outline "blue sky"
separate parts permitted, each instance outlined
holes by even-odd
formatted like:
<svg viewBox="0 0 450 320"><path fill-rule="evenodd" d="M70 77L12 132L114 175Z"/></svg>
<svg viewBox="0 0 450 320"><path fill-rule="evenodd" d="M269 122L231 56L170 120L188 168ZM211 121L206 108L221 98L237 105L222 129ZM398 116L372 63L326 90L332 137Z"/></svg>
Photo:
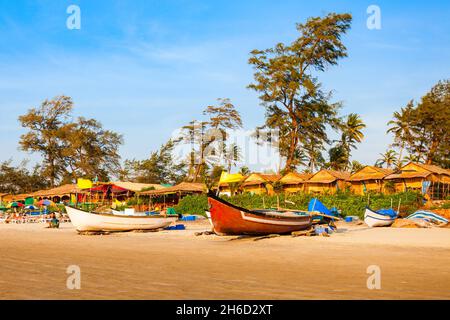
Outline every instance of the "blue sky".
<svg viewBox="0 0 450 320"><path fill-rule="evenodd" d="M245 88L252 80L252 69L247 63L250 50L267 48L278 42L289 42L296 37L295 23L305 21L308 17L334 12L351 12L354 18L351 30L344 39L349 56L319 76L325 88L334 91L334 99L344 103L343 113L358 112L367 124L366 139L353 154L353 159L372 164L392 140L386 133L386 124L393 112L412 99L418 99L439 80L450 77L450 3L446 1L351 1L344 0L294 1L194 1L51 1L20 1L0 0L0 160L29 158L35 161L40 158L18 150L19 136L25 132L17 122L17 117L47 98L62 94L74 97L76 115L97 118L105 127L124 134L125 144L120 151L123 158L143 158L169 138L173 130L200 116L202 110L222 97L229 97L241 112L246 129L251 129L264 122L264 109L260 106L256 93ZM366 27L367 7L375 3L381 8L382 30L370 30ZM81 30L70 30L66 27L67 7L72 4L80 5L81 13Z"/></svg>

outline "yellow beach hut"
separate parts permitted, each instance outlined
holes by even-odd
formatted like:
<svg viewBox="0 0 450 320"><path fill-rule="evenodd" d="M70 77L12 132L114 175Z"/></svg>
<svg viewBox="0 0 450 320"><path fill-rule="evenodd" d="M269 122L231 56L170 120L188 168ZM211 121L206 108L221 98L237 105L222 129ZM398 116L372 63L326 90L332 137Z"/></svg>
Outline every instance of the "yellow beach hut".
<svg viewBox="0 0 450 320"><path fill-rule="evenodd" d="M305 192L306 190L305 186L305 182L311 178L312 174L307 173L289 172L280 179L279 181L283 186L283 190L288 193Z"/></svg>
<svg viewBox="0 0 450 320"><path fill-rule="evenodd" d="M450 194L450 171L434 165L429 165L418 163L410 162L395 172L385 177L385 182L384 187L385 191L397 192L412 191L422 192L424 194L428 194L433 199L443 199ZM386 190L388 187L392 190Z"/></svg>
<svg viewBox="0 0 450 320"><path fill-rule="evenodd" d="M272 174L252 173L243 182L241 187L244 192L248 192L256 194L273 194L274 192L272 185L281 178L281 175L276 174Z"/></svg>
<svg viewBox="0 0 450 320"><path fill-rule="evenodd" d="M351 191L356 194L362 195L368 192L374 192L378 193L382 192L383 188L383 179L394 171L390 169L381 168L373 166L366 166L351 175L348 180L350 184Z"/></svg>
<svg viewBox="0 0 450 320"><path fill-rule="evenodd" d="M323 169L316 173L306 182L307 188L308 193L317 194L327 193L332 194L336 193L339 190L344 190L347 186L347 181L350 177L350 173L348 172L329 170Z"/></svg>

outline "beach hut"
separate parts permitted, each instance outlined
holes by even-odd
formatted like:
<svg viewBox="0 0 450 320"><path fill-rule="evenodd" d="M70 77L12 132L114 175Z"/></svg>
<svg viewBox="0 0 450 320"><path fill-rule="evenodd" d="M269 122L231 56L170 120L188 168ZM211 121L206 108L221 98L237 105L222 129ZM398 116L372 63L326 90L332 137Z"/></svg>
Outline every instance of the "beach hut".
<svg viewBox="0 0 450 320"><path fill-rule="evenodd" d="M14 195L12 194L8 194L3 196L3 201L6 202L23 201L33 195L29 193L24 193L22 194L18 194Z"/></svg>
<svg viewBox="0 0 450 320"><path fill-rule="evenodd" d="M378 193L382 192L383 188L383 179L388 175L393 173L393 170L371 166L366 166L351 175L348 180L350 184L351 191L356 194L363 195L369 192L373 192Z"/></svg>
<svg viewBox="0 0 450 320"><path fill-rule="evenodd" d="M75 195L79 194L83 194L86 192L78 188L76 184L66 184L58 187L53 188L44 190L40 190L33 193L32 192L32 196L38 200L48 199L56 203L59 203L65 201L70 202Z"/></svg>
<svg viewBox="0 0 450 320"><path fill-rule="evenodd" d="M163 208L172 206L177 204L183 197L187 195L207 193L207 186L203 183L182 182L174 186L168 187L162 189L145 191L139 193L140 196L149 196L149 207L161 205ZM154 203L156 199L158 205Z"/></svg>
<svg viewBox="0 0 450 320"><path fill-rule="evenodd" d="M190 194L197 194L206 193L207 188L205 184L201 183L182 182L174 186L162 188L140 192L140 195L146 195L155 196L173 194L187 195Z"/></svg>
<svg viewBox="0 0 450 320"><path fill-rule="evenodd" d="M340 190L345 190L348 184L347 180L349 179L351 173L347 172L329 170L323 169L313 175L306 183L306 188L308 193L317 194L321 194L326 193L333 194Z"/></svg>
<svg viewBox="0 0 450 320"><path fill-rule="evenodd" d="M274 193L273 184L281 179L281 175L277 174L272 174L252 173L243 182L241 187L242 191L257 194L266 194L266 193L270 195Z"/></svg>
<svg viewBox="0 0 450 320"><path fill-rule="evenodd" d="M114 181L116 182L111 182L108 184L133 192L138 193L144 190L154 189L155 190L160 190L166 188L166 187L160 184L139 183L134 182L122 181Z"/></svg>
<svg viewBox="0 0 450 320"><path fill-rule="evenodd" d="M312 176L312 174L307 173L289 172L278 181L282 184L284 192L288 193L305 192L306 190L306 181L310 179Z"/></svg>
<svg viewBox="0 0 450 320"><path fill-rule="evenodd" d="M423 194L428 194L431 199L445 199L450 193L450 171L434 165L429 165L418 163L410 162L398 170L384 178L385 183L383 188L387 192L394 192L415 191L420 192Z"/></svg>

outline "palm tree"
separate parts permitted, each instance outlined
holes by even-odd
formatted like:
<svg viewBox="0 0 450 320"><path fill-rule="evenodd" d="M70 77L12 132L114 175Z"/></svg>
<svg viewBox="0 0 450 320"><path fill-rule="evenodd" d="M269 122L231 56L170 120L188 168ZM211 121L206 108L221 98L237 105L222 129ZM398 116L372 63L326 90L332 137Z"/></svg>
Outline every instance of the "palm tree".
<svg viewBox="0 0 450 320"><path fill-rule="evenodd" d="M246 176L250 174L250 169L248 167L244 166L240 168L239 172L242 176Z"/></svg>
<svg viewBox="0 0 450 320"><path fill-rule="evenodd" d="M391 168L391 166L393 166L397 165L397 152L394 150L387 150L384 154L380 154L381 158L380 158L376 161L375 165L381 167L385 164L387 168Z"/></svg>
<svg viewBox="0 0 450 320"><path fill-rule="evenodd" d="M409 162L420 162L419 156L417 155L411 154L409 154L403 158L404 161Z"/></svg>
<svg viewBox="0 0 450 320"><path fill-rule="evenodd" d="M359 162L360 161L354 160L351 163L351 173L354 173L359 170L363 168L365 166Z"/></svg>
<svg viewBox="0 0 450 320"><path fill-rule="evenodd" d="M350 113L347 117L345 121L341 126L342 134L340 144L345 152L347 159L347 163L346 168L348 168L351 150L356 148L356 143L361 143L365 135L361 132L366 126L359 115L355 113Z"/></svg>
<svg viewBox="0 0 450 320"><path fill-rule="evenodd" d="M401 108L400 112L394 112L393 116L393 120L389 121L387 125L391 127L387 131L387 133L392 133L394 136L394 142L393 146L396 146L400 148L400 150L397 162L402 164L402 157L404 149L407 143L412 140L411 121L411 114L413 107L413 101L410 101L405 108Z"/></svg>
<svg viewBox="0 0 450 320"><path fill-rule="evenodd" d="M227 165L227 170L229 174L231 172L231 168L232 166L236 166L236 163L240 161L242 157L240 147L234 143L228 147L228 149L224 154L225 161Z"/></svg>

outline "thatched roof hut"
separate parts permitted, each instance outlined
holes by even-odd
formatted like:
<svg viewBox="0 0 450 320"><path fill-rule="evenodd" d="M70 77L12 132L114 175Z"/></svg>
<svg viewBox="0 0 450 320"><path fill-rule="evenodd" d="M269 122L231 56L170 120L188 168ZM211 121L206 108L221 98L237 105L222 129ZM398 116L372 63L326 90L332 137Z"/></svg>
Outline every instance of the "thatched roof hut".
<svg viewBox="0 0 450 320"><path fill-rule="evenodd" d="M305 185L306 181L310 179L312 176L312 174L308 173L289 172L280 179L279 181L283 186L283 190L286 192L293 193L301 191L305 191Z"/></svg>
<svg viewBox="0 0 450 320"><path fill-rule="evenodd" d="M166 187L161 189L144 191L139 193L141 195L157 196L161 195L176 194L180 194L180 195L184 194L205 193L207 189L206 185L202 183L181 182L180 184L170 187Z"/></svg>
<svg viewBox="0 0 450 320"><path fill-rule="evenodd" d="M348 180L351 186L351 191L356 194L364 194L368 192L381 192L383 187L383 179L394 171L390 169L381 168L373 166L366 166L351 175Z"/></svg>
<svg viewBox="0 0 450 320"><path fill-rule="evenodd" d="M7 194L3 196L3 200L2 201L6 202L19 201L23 201L28 198L33 196L29 193L24 193L22 194L18 194L14 195L10 194Z"/></svg>
<svg viewBox="0 0 450 320"><path fill-rule="evenodd" d="M391 181L393 185L393 190L391 191L400 192L410 190L429 194L432 199L442 199L450 194L450 171L434 165L429 165L418 163L410 162L391 174L385 177L385 181Z"/></svg>
<svg viewBox="0 0 450 320"><path fill-rule="evenodd" d="M241 188L244 192L248 192L257 194L261 194L265 193L272 194L274 193L272 185L274 183L280 179L282 175L276 174L269 174L255 173L251 173L244 181L241 186Z"/></svg>
<svg viewBox="0 0 450 320"><path fill-rule="evenodd" d="M139 183L124 181L114 181L116 182L111 182L108 184L114 185L120 188L128 190L134 192L140 192L143 190L147 189L152 188L156 190L164 189L165 187L159 184Z"/></svg>
<svg viewBox="0 0 450 320"><path fill-rule="evenodd" d="M52 197L56 196L61 197L65 195L67 195L79 193L83 193L83 190L79 189L76 184L66 184L61 186L50 189L45 190L41 190L31 193L35 197Z"/></svg>
<svg viewBox="0 0 450 320"><path fill-rule="evenodd" d="M306 183L307 191L311 193L334 193L338 190L343 190L347 187L347 182L351 173L347 172L323 169L313 175Z"/></svg>

